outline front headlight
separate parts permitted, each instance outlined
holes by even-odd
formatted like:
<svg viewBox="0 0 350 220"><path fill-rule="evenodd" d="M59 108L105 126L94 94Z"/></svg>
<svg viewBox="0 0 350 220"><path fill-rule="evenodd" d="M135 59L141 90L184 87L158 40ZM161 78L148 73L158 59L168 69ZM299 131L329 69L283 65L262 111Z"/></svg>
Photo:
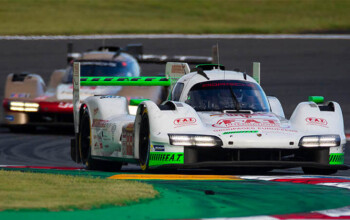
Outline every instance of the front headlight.
<svg viewBox="0 0 350 220"><path fill-rule="evenodd" d="M128 107L129 111L129 114L132 115L136 115L138 107L138 106L129 105Z"/></svg>
<svg viewBox="0 0 350 220"><path fill-rule="evenodd" d="M171 145L180 146L190 146L207 147L223 146L221 139L215 136L203 135L182 134L169 134L169 138L170 142Z"/></svg>
<svg viewBox="0 0 350 220"><path fill-rule="evenodd" d="M338 135L316 135L312 136L305 136L301 138L299 142L299 146L304 147L333 147L340 146L340 136Z"/></svg>
<svg viewBox="0 0 350 220"><path fill-rule="evenodd" d="M22 102L16 101L12 101L14 102L10 102L9 107L10 110L12 111L33 112L37 112L39 108L39 104L38 103Z"/></svg>

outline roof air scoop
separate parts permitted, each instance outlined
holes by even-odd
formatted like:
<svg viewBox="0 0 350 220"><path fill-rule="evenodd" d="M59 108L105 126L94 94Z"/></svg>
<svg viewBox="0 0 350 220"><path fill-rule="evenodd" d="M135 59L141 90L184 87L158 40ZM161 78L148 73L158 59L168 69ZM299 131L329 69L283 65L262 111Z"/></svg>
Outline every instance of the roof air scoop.
<svg viewBox="0 0 350 220"><path fill-rule="evenodd" d="M211 80L210 79L207 75L203 70L204 69L199 68L198 70L197 68L197 73L202 76L206 78L207 80Z"/></svg>
<svg viewBox="0 0 350 220"><path fill-rule="evenodd" d="M203 76L204 77L208 80L210 80L206 73L205 74L204 70L211 70L216 69L225 70L225 67L223 65L217 64L199 64L201 65L197 65L196 68L198 74Z"/></svg>
<svg viewBox="0 0 350 220"><path fill-rule="evenodd" d="M197 71L198 69L207 70L211 70L216 69L225 70L225 66L220 64L200 64L196 66Z"/></svg>

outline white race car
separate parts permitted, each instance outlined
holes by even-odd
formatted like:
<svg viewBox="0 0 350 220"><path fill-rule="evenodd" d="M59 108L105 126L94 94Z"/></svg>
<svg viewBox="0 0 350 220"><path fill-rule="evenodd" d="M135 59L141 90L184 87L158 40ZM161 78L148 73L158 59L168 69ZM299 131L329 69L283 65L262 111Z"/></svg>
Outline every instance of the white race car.
<svg viewBox="0 0 350 220"><path fill-rule="evenodd" d="M142 77L125 79L100 77L80 77L79 63L74 63L74 106L76 138L72 140L71 155L73 160L85 164L88 169L120 169L123 164L130 163L140 164L143 171L152 168L176 168L257 167L269 170L280 168L302 167L305 174L331 174L348 167L344 162L344 147L346 142L342 112L338 103L331 101L324 103L323 97L317 96L309 97L309 101L303 102L297 106L289 120L285 118L283 109L277 97L266 96L259 84L260 72L260 63L254 63L253 77L241 72L227 71L222 65L198 65L195 72L190 72L187 63L168 63L166 69L166 78L158 77ZM128 110L128 103L125 97L115 96L95 96L85 99L79 109L79 85L144 86L171 86L171 93L168 99L159 105L149 100L130 100L137 108L137 115L131 115Z"/></svg>

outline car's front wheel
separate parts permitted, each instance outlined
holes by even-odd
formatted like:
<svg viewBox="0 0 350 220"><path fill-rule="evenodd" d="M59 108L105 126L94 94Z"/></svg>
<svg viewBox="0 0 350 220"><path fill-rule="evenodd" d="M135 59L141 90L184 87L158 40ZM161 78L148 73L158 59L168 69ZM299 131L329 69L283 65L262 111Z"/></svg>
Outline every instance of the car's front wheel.
<svg viewBox="0 0 350 220"><path fill-rule="evenodd" d="M149 167L149 162L150 142L150 133L149 120L147 112L147 109L144 109L144 110L141 117L141 121L139 135L139 153L140 157L139 159L141 168L143 171L147 171Z"/></svg>
<svg viewBox="0 0 350 220"><path fill-rule="evenodd" d="M96 161L94 161L91 157L91 147L90 138L91 132L90 117L88 112L88 108L86 107L83 111L82 115L80 119L80 125L79 132L80 130L79 137L79 148L80 152L81 160L84 166L89 170L96 169Z"/></svg>

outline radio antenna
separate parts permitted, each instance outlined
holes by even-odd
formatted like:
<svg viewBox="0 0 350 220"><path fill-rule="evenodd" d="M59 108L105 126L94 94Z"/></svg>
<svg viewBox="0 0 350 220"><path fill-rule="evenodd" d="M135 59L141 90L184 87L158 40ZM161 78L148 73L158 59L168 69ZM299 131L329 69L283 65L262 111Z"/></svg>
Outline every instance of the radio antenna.
<svg viewBox="0 0 350 220"><path fill-rule="evenodd" d="M216 51L217 59L218 68L220 71L220 67L219 52L219 45L217 41L216 47ZM224 80L225 78L225 69L224 71Z"/></svg>

